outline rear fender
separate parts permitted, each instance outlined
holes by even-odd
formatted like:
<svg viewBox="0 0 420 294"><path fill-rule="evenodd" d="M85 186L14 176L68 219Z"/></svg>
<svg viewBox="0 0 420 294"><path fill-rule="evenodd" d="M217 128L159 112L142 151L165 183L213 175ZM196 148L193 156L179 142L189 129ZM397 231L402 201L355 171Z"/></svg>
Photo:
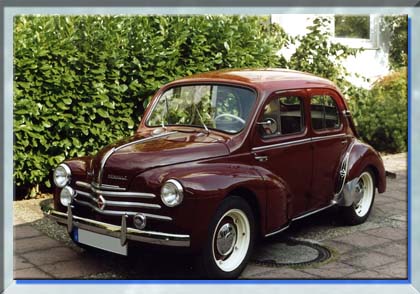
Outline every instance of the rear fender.
<svg viewBox="0 0 420 294"><path fill-rule="evenodd" d="M341 206L350 206L357 200L354 191L357 183L362 172L367 169L371 169L375 177L375 185L379 193L385 192L386 188L386 184L385 169L381 158L378 152L374 150L371 146L355 139L352 144L350 144L348 149L342 161L342 162L338 177L341 182L338 186L340 187L334 197L334 202Z"/></svg>

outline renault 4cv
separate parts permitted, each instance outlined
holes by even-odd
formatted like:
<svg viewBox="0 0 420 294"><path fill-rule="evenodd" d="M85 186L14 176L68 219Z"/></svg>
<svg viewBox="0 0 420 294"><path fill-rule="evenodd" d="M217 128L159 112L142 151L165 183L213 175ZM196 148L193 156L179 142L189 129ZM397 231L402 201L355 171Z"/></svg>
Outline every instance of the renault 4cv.
<svg viewBox="0 0 420 294"><path fill-rule="evenodd" d="M72 239L81 246L91 246L127 256L131 244L138 242L173 248L185 248L196 257L201 271L209 278L237 278L246 265L257 238L270 236L285 230L294 221L334 206L341 211L337 215L345 224L354 225L363 223L371 212L376 190L381 194L386 188L385 170L380 155L370 146L360 141L347 104L337 87L328 80L305 73L279 69L211 71L180 79L163 86L156 94L147 108L135 134L105 147L95 155L65 160L54 171L53 176L56 187L53 207L48 216L65 225Z"/></svg>

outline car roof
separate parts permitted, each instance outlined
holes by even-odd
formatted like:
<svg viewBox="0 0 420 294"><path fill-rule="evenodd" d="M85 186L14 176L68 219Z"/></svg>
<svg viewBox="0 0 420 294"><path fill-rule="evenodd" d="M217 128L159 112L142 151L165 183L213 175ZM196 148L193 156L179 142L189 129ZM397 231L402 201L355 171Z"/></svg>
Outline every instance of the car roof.
<svg viewBox="0 0 420 294"><path fill-rule="evenodd" d="M298 71L276 68L266 68L262 69L232 69L206 72L189 76L176 81L174 82L208 82L212 81L221 82L235 82L252 86L257 86L261 88L293 89L316 87L322 87L331 88L337 91L338 90L334 83L329 80L307 73Z"/></svg>

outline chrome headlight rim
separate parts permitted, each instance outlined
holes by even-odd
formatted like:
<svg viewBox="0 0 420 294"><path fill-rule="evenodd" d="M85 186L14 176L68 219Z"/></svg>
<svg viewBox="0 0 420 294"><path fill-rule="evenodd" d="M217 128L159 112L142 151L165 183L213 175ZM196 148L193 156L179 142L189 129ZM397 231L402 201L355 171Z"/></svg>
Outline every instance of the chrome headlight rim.
<svg viewBox="0 0 420 294"><path fill-rule="evenodd" d="M68 205L72 205L71 204L75 195L75 190L69 186L66 186L61 190L60 195L60 202L64 207L68 207ZM65 194L66 193L68 194Z"/></svg>
<svg viewBox="0 0 420 294"><path fill-rule="evenodd" d="M169 207L174 207L179 205L183 202L184 194L183 187L180 182L174 179L168 179L163 185L161 189L161 199L164 204ZM173 197L174 200L170 202L166 197L165 199L164 190L166 186L167 188L167 185L172 185L175 189L176 193L175 197Z"/></svg>
<svg viewBox="0 0 420 294"><path fill-rule="evenodd" d="M53 180L55 185L60 188L64 188L70 181L71 175L71 171L70 167L66 164L64 163L59 164L57 167L54 171L53 176ZM56 179L60 176L56 175L59 168L63 168L66 174L65 175L60 177L64 177L64 179L63 181L59 181Z"/></svg>

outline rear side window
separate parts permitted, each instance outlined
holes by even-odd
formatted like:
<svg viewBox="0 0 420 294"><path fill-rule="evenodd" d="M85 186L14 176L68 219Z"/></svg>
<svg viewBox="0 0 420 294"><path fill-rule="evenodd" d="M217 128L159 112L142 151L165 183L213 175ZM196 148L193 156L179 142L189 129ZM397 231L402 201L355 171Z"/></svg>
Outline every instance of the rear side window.
<svg viewBox="0 0 420 294"><path fill-rule="evenodd" d="M303 103L302 98L295 96L279 96L268 103L265 107L263 116L260 120L260 133L263 138L266 138L274 136L292 134L301 132L303 129Z"/></svg>
<svg viewBox="0 0 420 294"><path fill-rule="evenodd" d="M311 118L312 128L315 130L336 129L340 127L340 120L339 115L338 108L336 103L332 97L327 95L316 95L311 98Z"/></svg>

